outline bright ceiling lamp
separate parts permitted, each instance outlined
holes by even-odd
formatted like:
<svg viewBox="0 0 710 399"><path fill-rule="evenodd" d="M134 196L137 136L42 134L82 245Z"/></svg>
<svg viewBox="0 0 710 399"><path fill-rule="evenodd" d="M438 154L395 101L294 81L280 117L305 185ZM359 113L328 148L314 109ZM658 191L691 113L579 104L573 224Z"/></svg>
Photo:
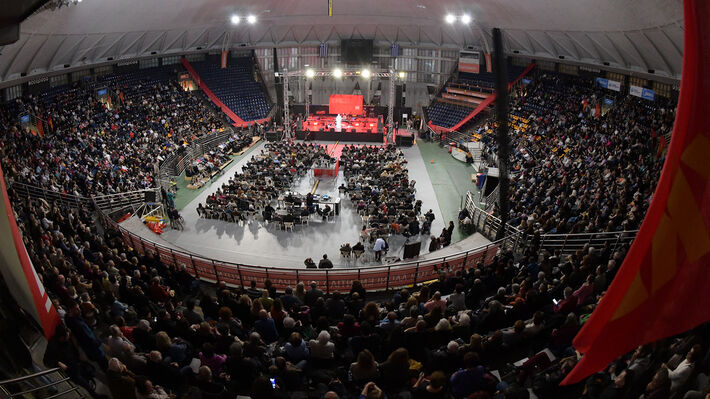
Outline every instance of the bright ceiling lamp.
<svg viewBox="0 0 710 399"><path fill-rule="evenodd" d="M314 70L309 68L310 69L307 69L305 73L306 77L311 78L313 78L315 74Z"/></svg>
<svg viewBox="0 0 710 399"><path fill-rule="evenodd" d="M468 14L463 14L465 15L461 16L461 21L463 24L467 24L471 22L471 16Z"/></svg>
<svg viewBox="0 0 710 399"><path fill-rule="evenodd" d="M363 69L361 73L361 76L365 78L369 78L371 77L371 73L369 69Z"/></svg>
<svg viewBox="0 0 710 399"><path fill-rule="evenodd" d="M400 71L398 74L398 75L400 79L404 79L406 75L407 74L403 71Z"/></svg>
<svg viewBox="0 0 710 399"><path fill-rule="evenodd" d="M337 68L336 67L333 71L333 76L336 78L341 78L343 75L343 71L341 69Z"/></svg>
<svg viewBox="0 0 710 399"><path fill-rule="evenodd" d="M447 14L445 18L445 21L450 24L452 24L456 21L456 17L452 14Z"/></svg>
<svg viewBox="0 0 710 399"><path fill-rule="evenodd" d="M250 24L252 24L256 23L257 19L255 15L249 15L247 18L247 22Z"/></svg>
<svg viewBox="0 0 710 399"><path fill-rule="evenodd" d="M235 25L239 24L240 20L240 17L237 15L232 15L230 20L233 25Z"/></svg>

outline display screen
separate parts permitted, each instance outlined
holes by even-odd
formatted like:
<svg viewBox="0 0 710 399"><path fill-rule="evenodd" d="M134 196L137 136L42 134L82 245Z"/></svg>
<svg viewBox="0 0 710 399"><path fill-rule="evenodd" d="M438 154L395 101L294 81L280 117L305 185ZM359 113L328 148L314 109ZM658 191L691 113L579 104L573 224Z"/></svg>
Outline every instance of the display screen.
<svg viewBox="0 0 710 399"><path fill-rule="evenodd" d="M368 65L372 63L373 47L373 40L363 39L346 39L341 41L341 61L346 64L351 65Z"/></svg>
<svg viewBox="0 0 710 399"><path fill-rule="evenodd" d="M99 89L97 92L97 96L102 97L100 96L105 96L107 93L107 89Z"/></svg>
<svg viewBox="0 0 710 399"><path fill-rule="evenodd" d="M21 115L20 120L21 124L31 123L30 122L30 115L26 115Z"/></svg>
<svg viewBox="0 0 710 399"><path fill-rule="evenodd" d="M338 114L357 115L363 115L363 95L329 95L329 114L334 115Z"/></svg>

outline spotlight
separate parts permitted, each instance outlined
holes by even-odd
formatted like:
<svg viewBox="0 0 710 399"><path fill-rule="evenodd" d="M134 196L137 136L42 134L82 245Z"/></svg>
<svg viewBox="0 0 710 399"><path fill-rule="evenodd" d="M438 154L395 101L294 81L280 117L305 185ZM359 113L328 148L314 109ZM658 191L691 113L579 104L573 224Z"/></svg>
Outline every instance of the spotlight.
<svg viewBox="0 0 710 399"><path fill-rule="evenodd" d="M333 76L336 78L341 78L343 75L343 71L341 69L337 68L336 67L333 71Z"/></svg>
<svg viewBox="0 0 710 399"><path fill-rule="evenodd" d="M256 16L252 15L249 15L247 18L247 22L250 24L252 24L256 23L257 19Z"/></svg>
<svg viewBox="0 0 710 399"><path fill-rule="evenodd" d="M369 78L371 77L371 73L369 69L363 69L361 73L361 76L365 78Z"/></svg>
<svg viewBox="0 0 710 399"><path fill-rule="evenodd" d="M456 21L456 17L455 16L451 14L447 14L445 18L445 21L450 24L452 24Z"/></svg>
<svg viewBox="0 0 710 399"><path fill-rule="evenodd" d="M461 17L461 21L463 24L467 24L471 22L471 18L470 15L466 14L465 14Z"/></svg>
<svg viewBox="0 0 710 399"><path fill-rule="evenodd" d="M240 20L240 17L237 15L232 15L231 18L231 23L235 25L239 24Z"/></svg>
<svg viewBox="0 0 710 399"><path fill-rule="evenodd" d="M307 78L312 78L316 75L315 74L314 70L309 68L310 69L307 69L305 74Z"/></svg>
<svg viewBox="0 0 710 399"><path fill-rule="evenodd" d="M398 77L401 79L404 79L406 75L407 74L403 71L401 71L398 73Z"/></svg>

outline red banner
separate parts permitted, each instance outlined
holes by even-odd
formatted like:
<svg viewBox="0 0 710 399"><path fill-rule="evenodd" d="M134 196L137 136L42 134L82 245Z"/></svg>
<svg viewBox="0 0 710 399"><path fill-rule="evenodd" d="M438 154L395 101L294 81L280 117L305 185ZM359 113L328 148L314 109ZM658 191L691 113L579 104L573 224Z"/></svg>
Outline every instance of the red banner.
<svg viewBox="0 0 710 399"><path fill-rule="evenodd" d="M452 99L455 100L472 103L473 104L480 104L483 100L483 99L471 97L463 95L452 94L446 93L442 93L442 98Z"/></svg>
<svg viewBox="0 0 710 399"><path fill-rule="evenodd" d="M684 0L684 56L680 94L672 138L662 173L647 214L628 254L607 292L587 322L574 340L575 349L585 354L562 384L577 383L593 372L603 369L614 359L640 345L686 331L710 319L710 307L705 305L707 292L710 287L710 176L710 133L707 128L710 124L710 98L706 95L710 90L710 21L710 1Z"/></svg>
<svg viewBox="0 0 710 399"><path fill-rule="evenodd" d="M489 53L485 53L484 55L486 67L486 72L490 72L489 73L493 71L491 56L491 54Z"/></svg>
<svg viewBox="0 0 710 399"><path fill-rule="evenodd" d="M224 50L221 53L221 69L226 69L227 67L227 65L228 51Z"/></svg>
<svg viewBox="0 0 710 399"><path fill-rule="evenodd" d="M3 266L0 271L3 275L8 289L20 306L40 324L47 340L53 335L56 327L60 320L59 316L51 301L48 294L38 276L25 248L20 231L17 225L7 193L2 169L0 167L0 188L2 192L2 202L1 206L3 213L0 222L0 234L4 237L0 246L0 262Z"/></svg>
<svg viewBox="0 0 710 399"><path fill-rule="evenodd" d="M363 95L351 95L335 94L329 96L329 114L336 115L336 114L357 115L363 115Z"/></svg>
<svg viewBox="0 0 710 399"><path fill-rule="evenodd" d="M487 98L490 94L475 91L457 88L452 87L448 87L444 90L449 93L460 94L469 96L476 97L483 99Z"/></svg>

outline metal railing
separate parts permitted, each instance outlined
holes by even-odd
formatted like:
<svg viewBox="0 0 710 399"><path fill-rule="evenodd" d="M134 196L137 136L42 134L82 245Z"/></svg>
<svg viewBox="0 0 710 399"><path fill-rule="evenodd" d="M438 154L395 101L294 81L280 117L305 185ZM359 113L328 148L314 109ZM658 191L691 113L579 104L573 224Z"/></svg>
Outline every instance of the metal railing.
<svg viewBox="0 0 710 399"><path fill-rule="evenodd" d="M74 392L75 397L82 398L87 398L83 391L69 379L61 369L57 368L53 368L28 375L8 380L0 381L0 397L5 399L33 397L42 390L55 389L57 392L51 392L47 398L69 397L68 394ZM14 392L18 387L22 391ZM38 379L42 381L34 381Z"/></svg>
<svg viewBox="0 0 710 399"><path fill-rule="evenodd" d="M464 205L469 213L473 224L478 232L490 239L494 239L496 236L501 224L501 220L497 217L476 205L474 196L471 192L467 192ZM514 240L516 249L524 240L524 233L515 227L508 224L505 227L505 236Z"/></svg>
<svg viewBox="0 0 710 399"><path fill-rule="evenodd" d="M561 234L545 234L540 236L540 247L552 251L559 250L564 254L570 254L587 246L599 249L608 244L612 251L616 251L621 245L631 244L639 230L626 231L605 232L591 233Z"/></svg>
<svg viewBox="0 0 710 399"><path fill-rule="evenodd" d="M149 252L157 254L165 265L173 267L183 267L194 276L209 282L222 282L234 286L248 286L252 280L260 284L269 278L278 290L283 290L287 287L293 287L300 282L308 283L314 281L327 292L345 291L350 289L352 281L359 280L368 291L383 291L408 287L437 279L440 271L454 272L474 266L479 262L488 263L497 255L500 248L511 248L515 246L514 238L508 237L489 244L454 254L427 260L397 262L392 265L329 270L295 269L249 265L221 261L166 247L141 237L127 230L114 221L103 212L99 212L104 227L119 232L125 244L142 254Z"/></svg>
<svg viewBox="0 0 710 399"><path fill-rule="evenodd" d="M159 201L159 191L156 189L146 189L142 190L106 195L94 196L92 198L87 200L92 202L98 210L105 212L110 212L126 208L130 208L135 209L145 203L145 199L146 193L155 193L155 201Z"/></svg>
<svg viewBox="0 0 710 399"><path fill-rule="evenodd" d="M62 205L70 207L77 207L81 204L86 204L86 198L81 196L71 195L33 185L16 182L14 182L8 186L13 191L20 197L26 198L28 197L40 199L40 198L50 203L56 202Z"/></svg>
<svg viewBox="0 0 710 399"><path fill-rule="evenodd" d="M599 249L608 244L613 252L622 245L630 244L636 236L638 230L626 231L565 234L540 234L540 247L552 251L559 250L563 254L569 254L588 246ZM480 233L490 239L494 239L500 226L501 220L475 204L473 193L467 192L465 206L470 213L473 224ZM526 235L523 231L511 225L506 225L506 236L510 237L516 248L520 248L530 243L531 237Z"/></svg>

